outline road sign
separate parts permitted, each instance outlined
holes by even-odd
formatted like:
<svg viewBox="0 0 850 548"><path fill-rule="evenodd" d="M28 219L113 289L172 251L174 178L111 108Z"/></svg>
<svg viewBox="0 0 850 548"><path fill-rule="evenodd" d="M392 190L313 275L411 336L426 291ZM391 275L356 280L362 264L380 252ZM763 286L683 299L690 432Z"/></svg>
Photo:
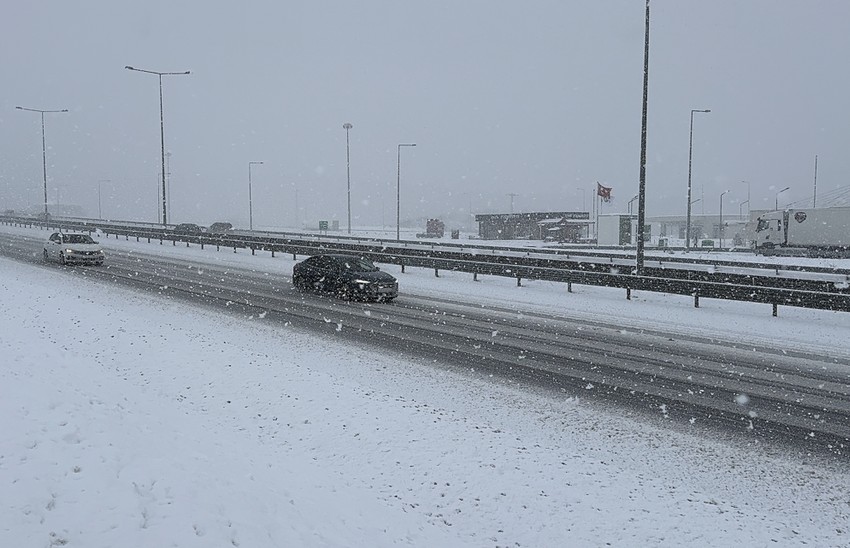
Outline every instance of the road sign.
<svg viewBox="0 0 850 548"><path fill-rule="evenodd" d="M321 220L320 222L319 220L319 230L322 231L327 231L328 229L328 221Z"/></svg>

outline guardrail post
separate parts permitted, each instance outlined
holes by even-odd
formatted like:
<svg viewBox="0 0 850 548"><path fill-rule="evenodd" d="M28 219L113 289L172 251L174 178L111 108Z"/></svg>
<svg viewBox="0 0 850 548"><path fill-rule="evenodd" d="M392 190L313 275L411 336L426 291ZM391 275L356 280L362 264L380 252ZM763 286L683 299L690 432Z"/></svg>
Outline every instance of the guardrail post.
<svg viewBox="0 0 850 548"><path fill-rule="evenodd" d="M147 239L147 243L149 244L151 240L151 239L148 235Z"/></svg>
<svg viewBox="0 0 850 548"><path fill-rule="evenodd" d="M401 267L401 273L405 273L405 266L403 262L400 263Z"/></svg>
<svg viewBox="0 0 850 548"><path fill-rule="evenodd" d="M172 242L173 246L176 246L176 239L172 239Z"/></svg>
<svg viewBox="0 0 850 548"><path fill-rule="evenodd" d="M274 258L275 256L275 251L273 247L271 250L271 257Z"/></svg>
<svg viewBox="0 0 850 548"><path fill-rule="evenodd" d="M190 248L190 243L187 239L186 244L187 249L189 246Z"/></svg>
<svg viewBox="0 0 850 548"><path fill-rule="evenodd" d="M473 272L473 281L479 281L478 278L477 272Z"/></svg>
<svg viewBox="0 0 850 548"><path fill-rule="evenodd" d="M295 261L297 260L296 253L293 253L292 256L292 260Z"/></svg>
<svg viewBox="0 0 850 548"><path fill-rule="evenodd" d="M572 293L572 283L571 281L567 281L567 289L568 293Z"/></svg>
<svg viewBox="0 0 850 548"><path fill-rule="evenodd" d="M234 245L233 250L234 254L237 253L237 247L238 246Z"/></svg>
<svg viewBox="0 0 850 548"><path fill-rule="evenodd" d="M631 300L631 289L627 287L626 290L626 296L627 300Z"/></svg>
<svg viewBox="0 0 850 548"><path fill-rule="evenodd" d="M220 244L217 243L216 246L216 251L220 251Z"/></svg>
<svg viewBox="0 0 850 548"><path fill-rule="evenodd" d="M435 275L435 277L439 277L439 272L438 268L436 268L434 269Z"/></svg>
<svg viewBox="0 0 850 548"><path fill-rule="evenodd" d="M200 242L200 247L202 251L204 248L204 243L202 239Z"/></svg>
<svg viewBox="0 0 850 548"><path fill-rule="evenodd" d="M699 296L698 292L693 294L694 298L694 306L695 308L699 308Z"/></svg>
<svg viewBox="0 0 850 548"><path fill-rule="evenodd" d="M251 254L254 255L255 255L255 249L252 245L251 247Z"/></svg>
<svg viewBox="0 0 850 548"><path fill-rule="evenodd" d="M517 287L521 287L522 278L519 276L517 276Z"/></svg>
<svg viewBox="0 0 850 548"><path fill-rule="evenodd" d="M772 305L772 315L773 317L777 317L778 315L778 304L774 303Z"/></svg>
<svg viewBox="0 0 850 548"><path fill-rule="evenodd" d="M137 242L141 241L140 240L140 238L137 234L136 239Z"/></svg>

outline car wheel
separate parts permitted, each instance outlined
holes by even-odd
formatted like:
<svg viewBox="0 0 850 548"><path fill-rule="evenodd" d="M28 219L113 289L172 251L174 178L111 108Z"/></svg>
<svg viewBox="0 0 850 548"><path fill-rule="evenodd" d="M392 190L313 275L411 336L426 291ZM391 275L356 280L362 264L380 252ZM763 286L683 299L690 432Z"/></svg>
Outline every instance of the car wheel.
<svg viewBox="0 0 850 548"><path fill-rule="evenodd" d="M48 252L45 248L43 251L43 259L46 263L47 262L49 261L49 257Z"/></svg>
<svg viewBox="0 0 850 548"><path fill-rule="evenodd" d="M353 301L353 293L351 290L351 288L345 285L339 287L337 292L338 296L343 300L348 301Z"/></svg>
<svg viewBox="0 0 850 548"><path fill-rule="evenodd" d="M59 257L59 261L61 265L66 265L67 263L65 257L63 253L60 253Z"/></svg>

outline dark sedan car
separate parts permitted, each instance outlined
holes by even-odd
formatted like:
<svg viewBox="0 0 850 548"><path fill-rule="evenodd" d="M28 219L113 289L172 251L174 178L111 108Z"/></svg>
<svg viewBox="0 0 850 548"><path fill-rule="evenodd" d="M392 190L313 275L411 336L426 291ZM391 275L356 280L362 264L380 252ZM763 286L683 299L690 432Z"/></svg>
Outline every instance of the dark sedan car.
<svg viewBox="0 0 850 548"><path fill-rule="evenodd" d="M175 226L174 231L175 234L182 235L198 236L203 233L203 229L199 225L192 223L182 223Z"/></svg>
<svg viewBox="0 0 850 548"><path fill-rule="evenodd" d="M360 299L389 302L398 296L398 282L392 275L381 271L369 260L355 255L333 254L324 254L310 257L294 266L292 279L294 286L300 289L309 289L337 295L346 299Z"/></svg>

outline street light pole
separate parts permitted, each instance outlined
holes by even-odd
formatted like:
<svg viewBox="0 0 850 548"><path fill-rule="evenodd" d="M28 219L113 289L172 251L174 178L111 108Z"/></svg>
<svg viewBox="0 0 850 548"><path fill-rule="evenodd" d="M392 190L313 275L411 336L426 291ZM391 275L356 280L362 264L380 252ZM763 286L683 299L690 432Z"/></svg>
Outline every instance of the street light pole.
<svg viewBox="0 0 850 548"><path fill-rule="evenodd" d="M691 208L692 186L692 162L693 140L693 127L694 113L707 113L711 112L710 109L692 109L690 112L690 126L689 149L688 179L687 194L687 201L688 205L687 209L686 232L686 251L688 251L690 247Z"/></svg>
<svg viewBox="0 0 850 548"><path fill-rule="evenodd" d="M103 219L102 215L101 188L102 183L107 182L111 182L111 180L106 179L104 180L99 180L98 183L98 219L102 220Z"/></svg>
<svg viewBox="0 0 850 548"><path fill-rule="evenodd" d="M748 216L750 212L750 204L749 206L750 200L750 183L745 180L741 182L747 185L748 190L747 195L747 200L741 203L746 203L748 206Z"/></svg>
<svg viewBox="0 0 850 548"><path fill-rule="evenodd" d="M253 230L252 190L252 182L251 169L252 165L261 165L264 163L261 161L248 161L249 187L249 230Z"/></svg>
<svg viewBox="0 0 850 548"><path fill-rule="evenodd" d="M188 75L191 71L179 72L162 72L140 69L130 66L125 66L125 69L140 72L157 75L159 78L160 117L161 127L161 154L162 176L162 213L163 211L162 221L163 225L167 225L167 210L166 187L165 149L164 140L164 117L163 104L162 81L162 76L171 75Z"/></svg>
<svg viewBox="0 0 850 548"><path fill-rule="evenodd" d="M346 131L346 144L347 166L347 194L348 228L348 234L351 235L351 197L350 174L350 159L349 136L349 130L354 126L350 123L346 123L342 126Z"/></svg>
<svg viewBox="0 0 850 548"><path fill-rule="evenodd" d="M775 210L778 210L778 197L781 193L786 191L790 189L790 187L785 187L785 188L779 191L775 194Z"/></svg>
<svg viewBox="0 0 850 548"><path fill-rule="evenodd" d="M44 211L45 221L47 221L49 216L48 207L47 177L46 170L46 145L45 130L44 113L65 113L69 112L68 109L54 110L45 110L28 108L17 106L16 109L40 113L41 117L43 159L44 207Z"/></svg>
<svg viewBox="0 0 850 548"><path fill-rule="evenodd" d="M405 146L410 147L414 147L417 145L414 143L410 144L398 144L397 169L397 241L400 241L400 153L401 147Z"/></svg>
<svg viewBox="0 0 850 548"><path fill-rule="evenodd" d="M748 212L749 210L749 199L740 203L739 204L739 218L743 219L742 208L743 205L746 204L748 205Z"/></svg>
<svg viewBox="0 0 850 548"><path fill-rule="evenodd" d="M628 210L628 214L631 216L633 212L633 205L632 207L633 202L639 199L639 195L635 195L630 201L629 199L627 210Z"/></svg>
<svg viewBox="0 0 850 548"><path fill-rule="evenodd" d="M719 225L720 247L722 250L723 244L724 229L723 224L723 196L731 191L727 190L720 194L720 202Z"/></svg>

